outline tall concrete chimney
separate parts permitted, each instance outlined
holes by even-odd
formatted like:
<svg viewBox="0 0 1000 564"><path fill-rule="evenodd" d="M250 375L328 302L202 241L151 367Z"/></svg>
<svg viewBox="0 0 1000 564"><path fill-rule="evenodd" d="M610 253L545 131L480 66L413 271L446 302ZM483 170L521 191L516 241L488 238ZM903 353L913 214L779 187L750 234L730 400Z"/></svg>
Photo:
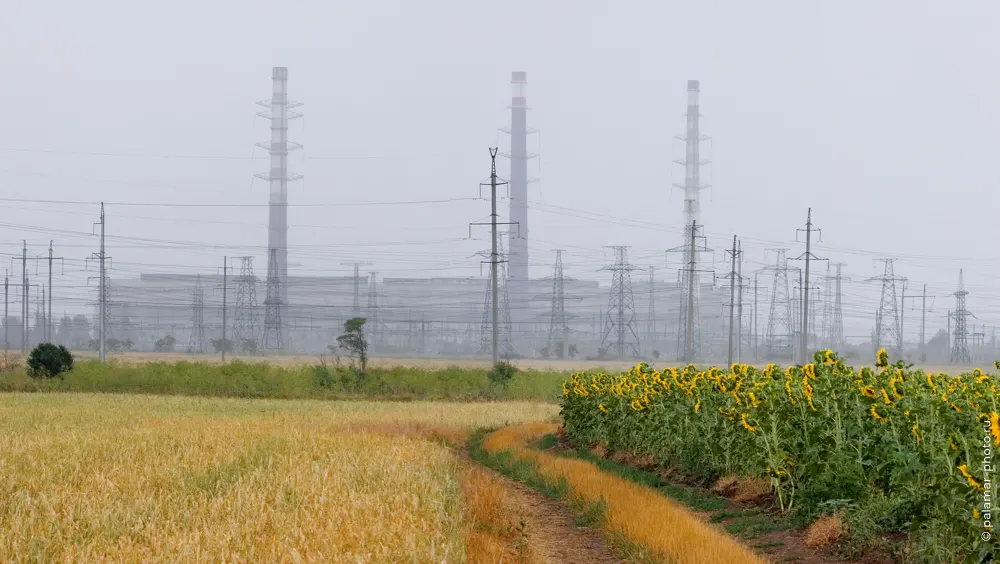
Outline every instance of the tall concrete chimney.
<svg viewBox="0 0 1000 564"><path fill-rule="evenodd" d="M510 226L508 247L509 251L509 297L512 321L515 335L523 339L531 326L531 319L528 282L529 248L528 187L527 161L536 155L529 155L527 148L527 136L530 132L527 126L526 119L528 108L526 102L526 72L516 71L511 74L512 97L511 102L511 125L508 132L511 136L510 165L509 187L510 193L510 204L509 221L517 223Z"/></svg>
<svg viewBox="0 0 1000 564"><path fill-rule="evenodd" d="M302 175L290 174L288 170L288 152L302 147L298 143L288 142L288 121L302 116L289 110L303 104L289 100L287 87L288 71L287 67L273 67L272 72L272 95L270 99L256 103L269 109L257 114L270 120L270 142L256 144L270 153L270 168L268 173L255 175L269 182L269 193L268 251L274 248L276 256L275 265L276 273L268 272L268 277L275 273L279 286L278 294L281 300L281 310L288 307L288 229L287 213L288 193L288 182L300 179ZM287 319L287 315L280 318Z"/></svg>

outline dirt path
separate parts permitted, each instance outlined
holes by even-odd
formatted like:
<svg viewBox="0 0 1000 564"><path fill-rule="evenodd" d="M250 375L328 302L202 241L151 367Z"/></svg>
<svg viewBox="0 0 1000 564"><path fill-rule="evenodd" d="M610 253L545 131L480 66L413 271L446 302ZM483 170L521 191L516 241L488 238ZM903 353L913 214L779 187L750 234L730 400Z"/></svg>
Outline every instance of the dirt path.
<svg viewBox="0 0 1000 564"><path fill-rule="evenodd" d="M591 528L577 526L572 516L562 504L549 498L525 485L514 481L491 470L486 469L501 479L514 503L520 509L519 516L525 523L525 528L531 544L540 562L556 564L561 563L588 563L601 564L620 563L624 561L616 557L599 532Z"/></svg>

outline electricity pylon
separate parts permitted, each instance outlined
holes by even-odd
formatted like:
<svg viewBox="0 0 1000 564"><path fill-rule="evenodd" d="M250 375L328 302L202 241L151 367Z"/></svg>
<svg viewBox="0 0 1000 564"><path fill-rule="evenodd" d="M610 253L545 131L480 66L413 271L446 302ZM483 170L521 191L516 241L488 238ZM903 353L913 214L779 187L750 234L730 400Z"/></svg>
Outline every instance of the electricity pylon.
<svg viewBox="0 0 1000 564"><path fill-rule="evenodd" d="M965 290L963 270L960 269L958 290L953 294L956 299L956 308L950 315L954 319L955 325L953 341L950 358L951 364L963 364L967 365L972 363L972 356L969 349L968 340L967 318L974 315L966 309L966 298L969 293Z"/></svg>
<svg viewBox="0 0 1000 564"><path fill-rule="evenodd" d="M786 254L787 249L768 249L775 251L777 256L775 265L766 267L761 270L769 270L773 272L773 279L769 312L766 333L766 343L769 358L791 358L793 346L792 312L789 292L788 269Z"/></svg>
<svg viewBox="0 0 1000 564"><path fill-rule="evenodd" d="M873 344L875 351L885 347L893 349L901 358L902 354L902 337L900 323L899 309L897 299L896 283L905 281L905 278L894 276L894 258L885 258L874 261L884 263L884 269L883 276L870 278L866 281L878 281L882 284L880 304L876 314L876 321Z"/></svg>
<svg viewBox="0 0 1000 564"><path fill-rule="evenodd" d="M281 307L282 303L281 296L280 280L277 267L277 249L271 247L269 254L268 274L266 287L264 328L261 345L265 349L275 350L284 348L282 331Z"/></svg>
<svg viewBox="0 0 1000 564"><path fill-rule="evenodd" d="M196 279L196 284L192 291L192 326L191 337L189 343L189 348L192 352L205 353L206 343L204 321L204 292L199 274ZM154 341L157 339L154 334Z"/></svg>
<svg viewBox="0 0 1000 564"><path fill-rule="evenodd" d="M707 246L705 237L698 232L704 227L693 220L685 229L686 239L685 244L667 250L667 253L680 251L683 255L683 264L678 273L678 282L681 289L677 341L677 356L679 361L691 363L701 358L700 325L698 310L700 300L699 273L703 272L712 273L714 282L714 271L698 269L699 253L712 252Z"/></svg>
<svg viewBox="0 0 1000 564"><path fill-rule="evenodd" d="M842 285L844 280L850 280L842 275L842 267L847 265L841 262L833 264L837 271L834 278L835 283L833 312L831 325L829 333L829 346L838 352L843 350L846 345L846 341L844 333L843 320Z"/></svg>
<svg viewBox="0 0 1000 564"><path fill-rule="evenodd" d="M234 316L233 335L233 345L238 350L243 349L251 353L255 352L259 345L259 334L257 314L256 279L253 270L253 256L241 256L241 269L238 282Z"/></svg>
<svg viewBox="0 0 1000 564"><path fill-rule="evenodd" d="M549 331L546 349L549 353L561 359L566 357L569 344L569 332L568 321L576 316L566 312L565 304L566 300L581 300L582 296L571 296L565 294L565 282L562 257L563 250L556 249L556 260L553 273L553 287L550 295L536 296L536 299L550 298Z"/></svg>
<svg viewBox="0 0 1000 564"><path fill-rule="evenodd" d="M648 267L649 279L648 298L647 319L645 337L647 348L651 351L656 349L660 340L657 329L656 316L656 306L655 264Z"/></svg>
<svg viewBox="0 0 1000 564"><path fill-rule="evenodd" d="M609 305L607 312L602 343L602 348L606 353L618 358L639 357L640 341L636 322L630 272L641 268L629 264L627 254L628 246L614 246L616 257L614 264L600 269L613 271L613 277Z"/></svg>

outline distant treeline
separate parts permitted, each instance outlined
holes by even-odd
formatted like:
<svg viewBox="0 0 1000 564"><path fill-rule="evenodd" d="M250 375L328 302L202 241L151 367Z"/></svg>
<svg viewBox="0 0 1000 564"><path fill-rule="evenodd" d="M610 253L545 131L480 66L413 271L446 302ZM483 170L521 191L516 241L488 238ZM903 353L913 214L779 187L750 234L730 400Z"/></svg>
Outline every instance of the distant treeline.
<svg viewBox="0 0 1000 564"><path fill-rule="evenodd" d="M561 384L568 376L566 372L521 370L505 385L490 382L486 369L451 367L439 369L408 367L370 367L364 375L349 367L328 365L282 367L265 363L234 361L222 365L192 362L163 362L132 364L111 360L105 364L92 360L81 360L61 378L31 379L21 367L0 366L0 392L44 392L48 391L155 394L253 398L316 399L379 398L383 399L480 401L501 399L555 401L562 396Z"/></svg>

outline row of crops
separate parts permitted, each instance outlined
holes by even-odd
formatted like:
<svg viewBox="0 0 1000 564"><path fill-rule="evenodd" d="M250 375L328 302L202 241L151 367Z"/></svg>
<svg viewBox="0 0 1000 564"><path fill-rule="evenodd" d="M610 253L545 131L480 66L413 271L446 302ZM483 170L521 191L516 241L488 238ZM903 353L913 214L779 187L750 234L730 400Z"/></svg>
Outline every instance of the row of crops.
<svg viewBox="0 0 1000 564"><path fill-rule="evenodd" d="M989 551L983 535L990 505L983 500L992 485L988 476L993 448L1000 444L996 396L1000 377L977 370L957 376L924 372L899 362L892 365L883 349L875 367L850 368L832 351L817 352L811 364L781 368L772 364L762 370L740 363L724 369L666 368L658 371L643 363L623 374L575 374L563 386L562 416L567 435L574 443L654 458L659 464L707 481L731 475L769 479L780 511L809 517L836 511L853 520L855 533L875 537L893 531L909 531L920 552L930 560L951 561L958 553Z"/></svg>

